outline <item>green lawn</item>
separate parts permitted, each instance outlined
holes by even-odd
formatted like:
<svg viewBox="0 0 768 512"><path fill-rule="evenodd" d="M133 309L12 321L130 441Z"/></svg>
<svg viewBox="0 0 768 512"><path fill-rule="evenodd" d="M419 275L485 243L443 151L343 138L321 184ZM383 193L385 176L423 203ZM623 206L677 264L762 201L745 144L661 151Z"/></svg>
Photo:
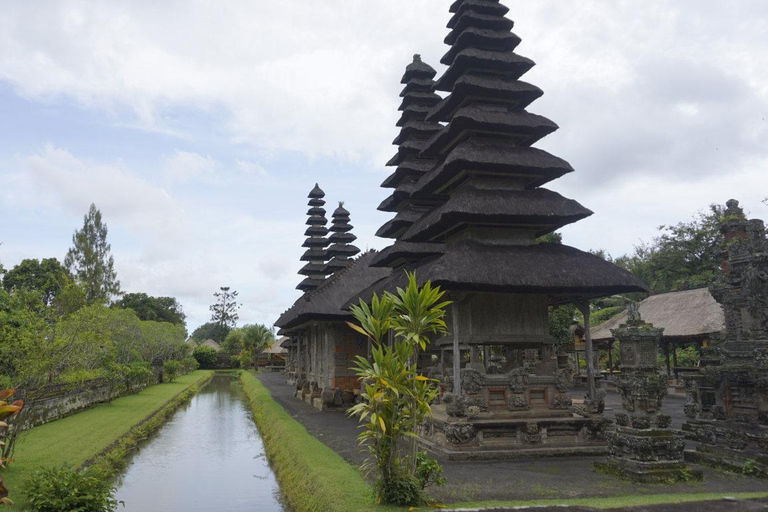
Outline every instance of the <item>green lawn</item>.
<svg viewBox="0 0 768 512"><path fill-rule="evenodd" d="M30 471L38 467L66 463L73 467L78 467L98 456L138 424L165 406L180 394L209 377L212 371L199 370L178 378L175 382L151 386L136 394L119 398L107 404L102 404L59 420L33 428L20 436L14 455L14 461L2 475L10 490L12 499L19 502L21 485Z"/></svg>

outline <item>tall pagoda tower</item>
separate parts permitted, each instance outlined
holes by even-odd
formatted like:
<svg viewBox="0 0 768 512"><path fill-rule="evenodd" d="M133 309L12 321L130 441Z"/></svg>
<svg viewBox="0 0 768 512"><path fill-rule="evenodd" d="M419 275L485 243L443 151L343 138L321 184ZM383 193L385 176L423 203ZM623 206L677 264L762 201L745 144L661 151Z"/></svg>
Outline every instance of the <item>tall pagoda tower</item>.
<svg viewBox="0 0 768 512"><path fill-rule="evenodd" d="M358 238L351 232L353 227L350 223L350 212L343 207L343 203L340 202L338 208L333 212L332 217L333 221L330 230L331 234L328 240L331 245L326 251L327 257L331 259L325 267L326 274L332 274L346 268L351 262L353 257L360 253L360 249L351 244Z"/></svg>
<svg viewBox="0 0 768 512"><path fill-rule="evenodd" d="M402 186L400 203L396 191L381 207L395 207L402 224L387 223L379 234L399 237L396 243L382 253L393 253L399 244L442 248L437 252L404 262L422 283L428 280L447 291L452 302L448 317L449 337L436 343L451 345L454 360L444 366L444 389L451 391L446 404L436 406L430 441L449 453L475 451L473 457L496 456L504 450L591 454L603 446L601 407L591 387L589 408L575 410L567 393L571 369L559 367L553 355L555 341L549 334L548 307L572 301L588 313L588 299L623 292L646 291L644 284L629 273L596 256L564 245L538 242L538 238L593 214L580 204L542 186L574 170L567 162L531 145L559 128L554 122L526 110L543 92L520 79L535 63L515 53L521 39L511 32L514 23L506 17L508 8L494 0L458 0L450 6L449 34L444 41L451 47L440 61L448 67L433 88L450 93L430 108L421 126L440 127L429 139L401 137L399 153L391 163L400 166L409 161L424 163L414 183ZM396 271L361 294L393 290L405 284L405 272ZM535 348L541 356L534 368L519 366L521 351ZM507 354L507 367L491 369L482 353ZM465 364L459 357L461 347L470 347L471 361ZM469 405L479 410L470 421L464 418ZM385 184L403 185L396 172ZM397 257L379 257L394 267ZM411 153L406 141L421 152Z"/></svg>
<svg viewBox="0 0 768 512"><path fill-rule="evenodd" d="M407 66L401 81L404 87L400 95L403 99L399 109L403 113L396 125L402 129L393 144L398 146L397 154L386 164L397 168L382 184L382 187L395 189L379 206L378 210L396 213L395 217L383 225L375 234L380 237L395 239L395 243L382 251L372 262L372 266L385 267L396 267L406 263L412 263L428 256L440 254L442 250L442 244L420 244L401 242L400 238L412 225L430 209L434 200L413 201L411 194L418 179L435 166L437 161L431 158L423 158L419 155L432 137L440 131L442 125L433 121L426 121L427 113L442 100L434 91L436 70L422 61L420 55L414 55L412 63Z"/></svg>
<svg viewBox="0 0 768 512"><path fill-rule="evenodd" d="M330 242L327 237L328 233L326 214L324 198L325 194L317 183L309 194L307 228L305 232L306 239L302 247L308 248L300 259L308 263L298 273L307 277L296 288L305 292L314 290L323 282L328 274L326 263L329 258L326 249Z"/></svg>

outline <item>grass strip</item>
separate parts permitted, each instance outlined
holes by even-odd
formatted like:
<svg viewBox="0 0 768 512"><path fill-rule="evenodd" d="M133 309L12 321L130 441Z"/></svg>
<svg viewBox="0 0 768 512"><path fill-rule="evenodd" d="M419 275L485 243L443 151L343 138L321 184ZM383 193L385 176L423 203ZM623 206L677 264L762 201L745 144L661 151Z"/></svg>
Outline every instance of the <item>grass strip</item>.
<svg viewBox="0 0 768 512"><path fill-rule="evenodd" d="M241 382L245 394L262 437L267 455L278 480L283 498L294 512L385 512L408 509L373 505L372 490L358 470L308 432L273 399L269 392L253 374L242 371ZM621 507L716 500L728 497L743 499L768 497L768 492L760 493L717 493L630 495L601 498L583 498L560 500L498 501L452 503L446 506L447 510L462 508L466 509L558 505L588 506L598 509L613 509Z"/></svg>
<svg viewBox="0 0 768 512"><path fill-rule="evenodd" d="M213 376L213 371L199 370L178 378L175 382L151 386L136 394L122 397L50 423L31 429L20 436L14 455L14 461L3 475L17 505L8 510L23 509L25 502L23 482L34 469L43 466L58 466L65 463L74 468L80 468L93 464L112 477L128 463L127 455L142 441L162 426L170 415L199 391Z"/></svg>
<svg viewBox="0 0 768 512"><path fill-rule="evenodd" d="M269 392L251 372L241 372L241 382L246 398L260 432L268 459L279 483L282 496L292 512L351 512L374 511L380 512L401 510L397 508L373 505L372 491L358 470L349 464L335 452L306 431L305 427L291 417L271 396Z"/></svg>

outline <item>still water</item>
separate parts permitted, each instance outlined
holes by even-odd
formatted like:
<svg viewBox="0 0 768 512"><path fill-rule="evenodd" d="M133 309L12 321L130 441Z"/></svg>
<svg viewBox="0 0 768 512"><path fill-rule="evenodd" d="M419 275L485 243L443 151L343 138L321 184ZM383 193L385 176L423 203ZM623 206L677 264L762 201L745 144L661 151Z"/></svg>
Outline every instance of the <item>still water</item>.
<svg viewBox="0 0 768 512"><path fill-rule="evenodd" d="M260 436L247 410L237 381L226 375L215 375L210 383L186 406L179 409L157 434L147 441L135 455L118 483L117 499L125 501L125 512L194 512L198 511L241 512L251 511L266 512L282 511L277 483L267 461Z"/></svg>

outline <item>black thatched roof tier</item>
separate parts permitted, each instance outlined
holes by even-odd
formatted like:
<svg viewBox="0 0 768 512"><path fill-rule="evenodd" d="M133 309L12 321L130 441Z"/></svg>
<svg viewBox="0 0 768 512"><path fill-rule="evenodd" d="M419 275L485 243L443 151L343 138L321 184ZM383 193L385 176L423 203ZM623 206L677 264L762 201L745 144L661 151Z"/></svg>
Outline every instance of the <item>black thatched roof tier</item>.
<svg viewBox="0 0 768 512"><path fill-rule="evenodd" d="M487 133L494 137L504 137L514 142L514 146L529 146L542 138L558 129L558 125L543 116L532 114L525 111L512 110L502 105L470 105L463 107L456 111L448 125L432 138L422 152L423 157L432 157L447 154L455 145L472 136L479 133Z"/></svg>
<svg viewBox="0 0 768 512"><path fill-rule="evenodd" d="M319 286L326 281L323 279L319 279L307 277L297 285L296 289L306 292L313 290L319 287Z"/></svg>
<svg viewBox="0 0 768 512"><path fill-rule="evenodd" d="M438 123L413 120L409 120L402 128L398 136L394 140L392 144L399 145L412 138L424 139L428 139L430 138L440 131L441 127Z"/></svg>
<svg viewBox="0 0 768 512"><path fill-rule="evenodd" d="M409 159L399 165L395 171L382 182L381 187L386 188L396 188L405 178L422 176L428 171L435 167L435 160L421 159L417 159Z"/></svg>
<svg viewBox="0 0 768 512"><path fill-rule="evenodd" d="M420 79L413 79L408 82L400 93L400 97L404 97L413 92L426 92L433 93L434 80L431 78L422 78Z"/></svg>
<svg viewBox="0 0 768 512"><path fill-rule="evenodd" d="M334 244L339 243L351 243L358 239L356 236L350 232L342 232L338 231L330 235L328 239L330 243Z"/></svg>
<svg viewBox="0 0 768 512"><path fill-rule="evenodd" d="M307 219L306 224L309 225L317 226L318 225L323 226L327 224L327 220L326 217L318 215L312 215Z"/></svg>
<svg viewBox="0 0 768 512"><path fill-rule="evenodd" d="M329 245L330 242L324 237L315 237L311 238L307 238L301 247L310 248L323 248Z"/></svg>
<svg viewBox="0 0 768 512"><path fill-rule="evenodd" d="M321 207L325 205L325 201L321 199L314 198L309 200L308 205L311 207Z"/></svg>
<svg viewBox="0 0 768 512"><path fill-rule="evenodd" d="M298 273L302 275L309 276L314 276L325 275L324 272L325 264L315 263L310 262L300 269Z"/></svg>
<svg viewBox="0 0 768 512"><path fill-rule="evenodd" d="M413 91L405 94L398 110L403 112L408 106L416 104L420 105L433 106L441 100L441 97L432 92Z"/></svg>
<svg viewBox="0 0 768 512"><path fill-rule="evenodd" d="M326 213L325 209L321 207L311 207L307 212L308 217L309 216L318 216L325 217Z"/></svg>
<svg viewBox="0 0 768 512"><path fill-rule="evenodd" d="M422 213L411 208L404 208L399 211L395 217L386 223L376 232L376 236L384 238L397 238L401 235L422 216Z"/></svg>
<svg viewBox="0 0 768 512"><path fill-rule="evenodd" d="M470 69L482 69L487 74L494 74L514 80L518 79L533 67L535 63L529 59L518 55L511 51L502 52L472 48L468 48L460 51L455 57L452 64L435 85L436 90L450 92L457 79L465 74Z"/></svg>
<svg viewBox="0 0 768 512"><path fill-rule="evenodd" d="M325 250L319 247L313 247L304 252L299 261L325 261L327 258ZM327 246L329 241L325 241L323 247Z"/></svg>
<svg viewBox="0 0 768 512"><path fill-rule="evenodd" d="M514 26L514 22L503 15L480 13L472 9L468 9L460 13L453 23L451 30L444 40L445 44L450 45L457 45L462 35L473 28L477 28L494 31L503 32L510 32Z"/></svg>
<svg viewBox="0 0 768 512"><path fill-rule="evenodd" d="M357 255L361 250L357 247L352 245L344 244L334 244L327 248L327 255L330 257L345 257L349 258Z"/></svg>
<svg viewBox="0 0 768 512"><path fill-rule="evenodd" d="M465 75L457 80L452 93L435 106L427 116L427 120L432 122L449 121L457 110L481 96L485 101L502 104L518 109L524 109L531 103L543 95L543 91L537 87L522 81L506 79L502 77L471 75Z"/></svg>
<svg viewBox="0 0 768 512"><path fill-rule="evenodd" d="M324 268L324 272L328 275L333 274L342 270L349 266L353 261L347 258L340 259L334 257L326 264Z"/></svg>
<svg viewBox="0 0 768 512"><path fill-rule="evenodd" d="M406 84L412 81L427 79L433 79L437 72L430 66L422 61L420 54L414 54L412 63L407 66L404 74L401 79L401 84Z"/></svg>
<svg viewBox="0 0 768 512"><path fill-rule="evenodd" d="M444 254L436 259L429 260L409 269L415 271L419 284L429 281L447 290L462 291L544 294L558 298L552 302L562 301L563 297L594 297L633 292L647 292L645 285L632 274L597 256L565 245L546 243L525 246L485 244L474 241L463 241L446 246ZM393 291L408 284L404 272L396 272L389 277L373 285L363 292L363 297L389 290Z"/></svg>
<svg viewBox="0 0 768 512"><path fill-rule="evenodd" d="M537 237L554 231L566 225L590 216L593 212L585 208L575 201L565 198L558 193L541 188L533 190L510 190L481 188L468 182L452 194L447 201L414 223L402 237L403 240L413 242L426 242L443 241L450 235L469 226L507 226L512 229L519 227L532 229Z"/></svg>
<svg viewBox="0 0 768 512"><path fill-rule="evenodd" d="M518 36L511 32L473 27L469 27L458 35L455 43L443 57L440 62L445 65L450 66L460 51L465 49L474 47L502 51L512 51L520 44L521 40Z"/></svg>
<svg viewBox="0 0 768 512"><path fill-rule="evenodd" d="M509 12L509 9L497 0L458 0L449 8L449 12L455 13L448 24L448 28L454 28L458 19L464 12L470 9L478 13L485 14L493 14L499 16L503 16Z"/></svg>
<svg viewBox="0 0 768 512"><path fill-rule="evenodd" d="M309 192L308 198L313 199L320 199L324 198L325 194L323 190L321 189L317 183L316 183L314 188Z"/></svg>
<svg viewBox="0 0 768 512"><path fill-rule="evenodd" d="M403 108L401 116L396 124L399 127L403 127L408 122L414 120L424 120L427 115L434 104L435 103L428 105L414 104L413 103Z"/></svg>
<svg viewBox="0 0 768 512"><path fill-rule="evenodd" d="M400 143L397 153L386 164L386 166L399 166L409 158L416 158L422 150L426 147L428 140L422 139L410 139Z"/></svg>
<svg viewBox="0 0 768 512"><path fill-rule="evenodd" d="M471 139L456 146L441 165L435 167L419 180L412 191L414 197L428 196L447 193L448 190L453 189L472 173L503 178L513 178L525 180L527 188L533 188L558 178L574 170L566 161L539 149L527 147L513 147L500 142Z"/></svg>
<svg viewBox="0 0 768 512"><path fill-rule="evenodd" d="M378 207L378 211L397 212L401 204L406 200L410 198L415 187L415 183L408 181L404 181L398 186L396 190L381 203Z"/></svg>
<svg viewBox="0 0 768 512"><path fill-rule="evenodd" d="M444 250L444 245L435 243L414 243L397 240L395 243L379 252L375 258L371 261L371 266L376 267L389 267L391 268L418 261L422 261L426 258L438 256L442 254Z"/></svg>
<svg viewBox="0 0 768 512"><path fill-rule="evenodd" d="M284 330L289 330L312 320L343 321L348 319L352 316L344 305L352 298L358 297L361 291L369 287L377 281L389 275L391 269L370 267L369 263L377 253L372 251L364 254L352 262L349 266L335 274L324 282L314 291L297 300L292 307L281 316L274 324Z"/></svg>
<svg viewBox="0 0 768 512"><path fill-rule="evenodd" d="M323 226L310 226L305 232L305 236L310 237L322 237L328 234L328 229Z"/></svg>

